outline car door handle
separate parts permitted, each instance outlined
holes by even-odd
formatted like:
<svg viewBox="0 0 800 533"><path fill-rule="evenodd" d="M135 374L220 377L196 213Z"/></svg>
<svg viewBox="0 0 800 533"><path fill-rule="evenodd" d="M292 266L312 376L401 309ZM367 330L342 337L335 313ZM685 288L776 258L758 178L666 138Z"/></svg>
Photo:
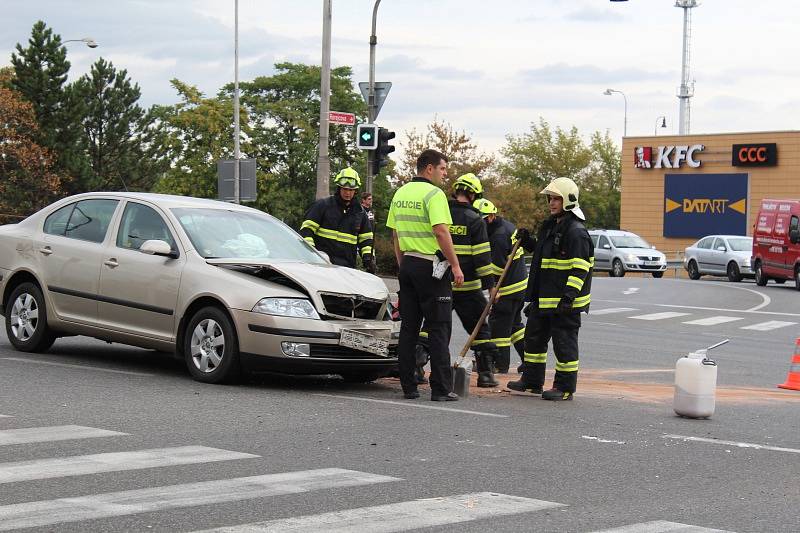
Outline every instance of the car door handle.
<svg viewBox="0 0 800 533"><path fill-rule="evenodd" d="M52 254L53 253L52 249L48 246L46 246L39 249L40 253L41 253L46 256L48 256Z"/></svg>
<svg viewBox="0 0 800 533"><path fill-rule="evenodd" d="M114 258L107 259L109 260L104 261L104 265L109 266L107 267L113 268L117 267L119 265L118 261Z"/></svg>

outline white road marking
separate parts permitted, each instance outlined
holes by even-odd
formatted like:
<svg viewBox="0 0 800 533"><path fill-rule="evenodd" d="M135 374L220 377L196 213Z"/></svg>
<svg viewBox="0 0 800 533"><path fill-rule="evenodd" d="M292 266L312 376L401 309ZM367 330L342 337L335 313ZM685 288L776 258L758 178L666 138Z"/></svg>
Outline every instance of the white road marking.
<svg viewBox="0 0 800 533"><path fill-rule="evenodd" d="M0 484L62 477L163 467L224 461L260 457L256 455L200 446L171 447L127 452L103 453L89 455L0 463Z"/></svg>
<svg viewBox="0 0 800 533"><path fill-rule="evenodd" d="M287 532L352 533L356 532L389 533L441 526L522 513L531 512L565 506L562 504L510 495L485 492L445 497L424 499L303 516L207 530L202 533L252 533Z"/></svg>
<svg viewBox="0 0 800 533"><path fill-rule="evenodd" d="M589 316L598 315L602 315L626 312L638 310L634 308L622 307L616 308L609 308L597 310L591 310Z"/></svg>
<svg viewBox="0 0 800 533"><path fill-rule="evenodd" d="M671 522L667 521L652 521L599 531L591 532L594 533L733 533L726 530L713 529L697 526Z"/></svg>
<svg viewBox="0 0 800 533"><path fill-rule="evenodd" d="M741 442L722 440L711 438L695 437L691 436L675 435L670 434L668 435L663 435L662 438L696 442L710 443L715 444L760 450L777 451L789 453L800 453L800 449L779 447L757 444Z"/></svg>
<svg viewBox="0 0 800 533"><path fill-rule="evenodd" d="M584 435L580 437L583 439L596 441L600 443L626 444L626 442L624 441L613 440L603 439L599 437Z"/></svg>
<svg viewBox="0 0 800 533"><path fill-rule="evenodd" d="M745 330L768 331L785 327L797 324L796 322L776 321L769 321L739 328Z"/></svg>
<svg viewBox="0 0 800 533"><path fill-rule="evenodd" d="M637 302L637 304L668 308L706 311L723 312L732 312L752 314L793 317L800 318L800 314L794 313L747 310L742 310L726 308L727 309L719 308L681 305L652 303L646 302ZM597 299L592 299L592 303L603 302L623 304L631 303L625 300Z"/></svg>
<svg viewBox="0 0 800 533"><path fill-rule="evenodd" d="M411 400L402 402L398 401L383 400L353 396L331 394L319 393L312 393L317 396L346 399L369 402L393 405L442 411L476 415L482 416L502 418L509 418L509 415L481 412L469 410L458 409L426 405L422 405Z"/></svg>
<svg viewBox="0 0 800 533"><path fill-rule="evenodd" d="M622 294L627 295L638 293L639 289L634 287L633 288L629 288L622 292Z"/></svg>
<svg viewBox="0 0 800 533"><path fill-rule="evenodd" d="M683 322L684 324L706 326L710 326L736 321L743 320L743 317L717 316L710 317L696 320Z"/></svg>
<svg viewBox="0 0 800 533"><path fill-rule="evenodd" d="M344 487L350 487L398 481L399 478L336 468L330 468L182 484L58 499L29 502L0 506L0 531L16 529L49 526L63 523L206 505L216 506L222 503L293 494Z"/></svg>
<svg viewBox="0 0 800 533"><path fill-rule="evenodd" d="M117 370L86 365L62 363L25 358L9 357L3 357L2 360L37 364L84 370L97 371L111 373L144 377L149 377L154 374Z"/></svg>
<svg viewBox="0 0 800 533"><path fill-rule="evenodd" d="M64 426L36 427L4 430L0 430L0 446L31 443L93 438L129 435L124 433L88 427L73 425L65 425Z"/></svg>
<svg viewBox="0 0 800 533"><path fill-rule="evenodd" d="M690 313L672 312L663 312L659 313L655 313L628 317L633 319L653 321L657 320L661 320L673 318L690 315Z"/></svg>
<svg viewBox="0 0 800 533"><path fill-rule="evenodd" d="M13 416L9 415L0 414L0 418L13 418L11 417Z"/></svg>

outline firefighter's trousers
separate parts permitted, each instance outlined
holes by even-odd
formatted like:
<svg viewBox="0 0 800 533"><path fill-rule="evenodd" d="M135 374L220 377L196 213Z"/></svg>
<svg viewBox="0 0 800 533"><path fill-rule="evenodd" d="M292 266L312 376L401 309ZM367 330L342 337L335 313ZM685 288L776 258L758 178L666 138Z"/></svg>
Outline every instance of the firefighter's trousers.
<svg viewBox="0 0 800 533"><path fill-rule="evenodd" d="M489 324L493 337L492 341L498 347L498 356L496 362L497 371L504 373L508 371L510 365L511 351L511 345L513 345L522 361L524 356L524 342L525 326L522 321L521 314L524 303L524 292L520 292L501 297L493 306L489 319Z"/></svg>
<svg viewBox="0 0 800 533"><path fill-rule="evenodd" d="M581 323L580 312L575 312L552 314L541 314L534 311L529 316L525 332L525 343L523 372L525 381L534 386L544 386L548 342L552 337L554 353L556 357L554 387L563 392L575 392L576 386L579 361L578 344L578 333Z"/></svg>

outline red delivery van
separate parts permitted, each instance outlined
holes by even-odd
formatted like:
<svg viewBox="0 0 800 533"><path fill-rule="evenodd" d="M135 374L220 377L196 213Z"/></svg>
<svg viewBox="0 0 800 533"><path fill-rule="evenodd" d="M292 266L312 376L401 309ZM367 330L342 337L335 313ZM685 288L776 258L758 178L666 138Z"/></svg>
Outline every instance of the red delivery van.
<svg viewBox="0 0 800 533"><path fill-rule="evenodd" d="M762 203L757 217L753 237L753 247L751 263L754 269L756 282L759 286L765 286L770 279L782 284L787 280L794 280L796 288L800 291L800 200L778 200L764 199Z"/></svg>

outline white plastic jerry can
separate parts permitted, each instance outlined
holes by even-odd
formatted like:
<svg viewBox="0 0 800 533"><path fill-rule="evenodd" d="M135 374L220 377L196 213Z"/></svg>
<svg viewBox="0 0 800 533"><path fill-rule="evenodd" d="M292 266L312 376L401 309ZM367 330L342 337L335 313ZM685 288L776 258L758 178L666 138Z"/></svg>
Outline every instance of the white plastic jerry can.
<svg viewBox="0 0 800 533"><path fill-rule="evenodd" d="M707 358L707 349L702 349L689 354L677 360L675 373L674 410L678 415L691 418L709 418L715 412L715 394L717 378L717 367L716 362Z"/></svg>

